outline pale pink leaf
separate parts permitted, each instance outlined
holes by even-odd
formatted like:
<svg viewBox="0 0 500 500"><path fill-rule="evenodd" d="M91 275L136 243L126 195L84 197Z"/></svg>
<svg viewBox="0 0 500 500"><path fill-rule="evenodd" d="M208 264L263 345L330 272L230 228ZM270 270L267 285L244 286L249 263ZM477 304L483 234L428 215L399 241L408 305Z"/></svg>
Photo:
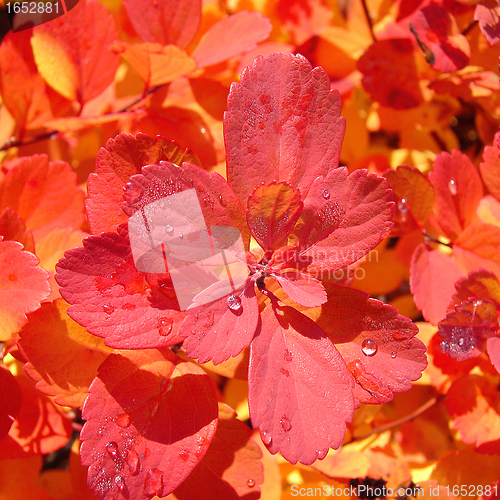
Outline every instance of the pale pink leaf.
<svg viewBox="0 0 500 500"><path fill-rule="evenodd" d="M306 307L316 307L326 302L327 298L326 292L321 282L305 274L295 271L290 270L273 274L273 275L281 286L287 295L295 302Z"/></svg>

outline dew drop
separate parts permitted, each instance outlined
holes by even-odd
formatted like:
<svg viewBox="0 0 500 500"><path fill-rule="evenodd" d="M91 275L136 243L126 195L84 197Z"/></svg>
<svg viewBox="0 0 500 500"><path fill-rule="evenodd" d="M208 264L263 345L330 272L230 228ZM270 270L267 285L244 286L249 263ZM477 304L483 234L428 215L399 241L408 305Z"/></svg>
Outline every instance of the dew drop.
<svg viewBox="0 0 500 500"><path fill-rule="evenodd" d="M391 354L391 358L394 358L392 359L396 358L397 354L396 350L395 352L394 350Z"/></svg>
<svg viewBox="0 0 500 500"><path fill-rule="evenodd" d="M199 445L195 451L195 455L198 459L199 458L203 455L204 451L204 447Z"/></svg>
<svg viewBox="0 0 500 500"><path fill-rule="evenodd" d="M255 485L256 484L254 480L253 479L249 479L247 482L247 486L250 488L253 488Z"/></svg>
<svg viewBox="0 0 500 500"><path fill-rule="evenodd" d="M127 414L123 414L116 417L115 421L118 426L124 428L125 428L129 427L131 423L131 419L129 415Z"/></svg>
<svg viewBox="0 0 500 500"><path fill-rule="evenodd" d="M158 333L162 336L166 336L171 333L172 330L173 320L172 318L164 317L158 319Z"/></svg>
<svg viewBox="0 0 500 500"><path fill-rule="evenodd" d="M442 353L448 353L450 348L450 346L448 342L444 341L442 341L439 346Z"/></svg>
<svg viewBox="0 0 500 500"><path fill-rule="evenodd" d="M157 495L161 496L163 489L163 472L157 469L150 469L147 474L145 479L144 488L144 494L151 496Z"/></svg>
<svg viewBox="0 0 500 500"><path fill-rule="evenodd" d="M293 358L293 354L287 349L285 349L284 357L285 361L291 362Z"/></svg>
<svg viewBox="0 0 500 500"><path fill-rule="evenodd" d="M174 228L169 224L168 223L165 227L165 232L170 235L171 234L174 232Z"/></svg>
<svg viewBox="0 0 500 500"><path fill-rule="evenodd" d="M227 299L227 303L230 310L236 311L240 310L242 306L241 304L241 300L238 296L234 295L230 295Z"/></svg>
<svg viewBox="0 0 500 500"><path fill-rule="evenodd" d="M261 438L263 442L265 445L269 445L271 443L272 439L271 433L266 431L261 431Z"/></svg>
<svg viewBox="0 0 500 500"><path fill-rule="evenodd" d="M197 439L198 446L199 444L200 446L205 444L206 442L206 438L203 436L199 436Z"/></svg>
<svg viewBox="0 0 500 500"><path fill-rule="evenodd" d="M287 377L291 376L290 375L290 372L286 369L285 368L281 368L280 372Z"/></svg>
<svg viewBox="0 0 500 500"><path fill-rule="evenodd" d="M462 337L461 336L458 340L458 345L461 347L463 347L465 342L465 339Z"/></svg>
<svg viewBox="0 0 500 500"><path fill-rule="evenodd" d="M131 449L128 453L126 460L129 469L131 474L134 475L138 473L140 468L139 458L138 454L135 450Z"/></svg>
<svg viewBox="0 0 500 500"><path fill-rule="evenodd" d="M207 314L207 319L204 325L204 327L209 327L213 326L214 322L214 311L208 311Z"/></svg>
<svg viewBox="0 0 500 500"><path fill-rule="evenodd" d="M409 210L408 209L406 205L407 202L405 198L402 198L398 204L398 208L400 211L401 212L405 213Z"/></svg>
<svg viewBox="0 0 500 500"><path fill-rule="evenodd" d="M179 231L178 234L179 239L183 239L183 235L182 232Z"/></svg>
<svg viewBox="0 0 500 500"><path fill-rule="evenodd" d="M316 450L316 455L319 460L322 460L327 456L328 452L328 448L324 448L326 449Z"/></svg>
<svg viewBox="0 0 500 500"><path fill-rule="evenodd" d="M361 347L362 349L363 354L367 356L373 356L377 353L378 347L375 341L367 338L368 339L363 340Z"/></svg>
<svg viewBox="0 0 500 500"><path fill-rule="evenodd" d="M328 199L330 198L330 194L329 190L325 189L322 194L322 195L324 199Z"/></svg>
<svg viewBox="0 0 500 500"><path fill-rule="evenodd" d="M117 485L120 491L122 491L125 487L125 483L124 479L120 476L116 476L114 480L116 485Z"/></svg>
<svg viewBox="0 0 500 500"><path fill-rule="evenodd" d="M104 304L102 307L103 312L104 312L109 315L113 313L115 309L114 306L113 306L109 304Z"/></svg>
<svg viewBox="0 0 500 500"><path fill-rule="evenodd" d="M292 425L290 421L289 418L284 415L283 415L281 419L280 420L280 424L285 432L291 431Z"/></svg>
<svg viewBox="0 0 500 500"><path fill-rule="evenodd" d="M221 194L218 195L218 196L220 204L224 207L226 206L226 202Z"/></svg>
<svg viewBox="0 0 500 500"><path fill-rule="evenodd" d="M453 179L451 179L448 184L448 186L449 190L452 195L456 195L457 193L457 185L455 180Z"/></svg>
<svg viewBox="0 0 500 500"><path fill-rule="evenodd" d="M116 442L112 441L111 441L106 444L106 450L111 457L116 457L118 454L118 446Z"/></svg>
<svg viewBox="0 0 500 500"><path fill-rule="evenodd" d="M189 452L188 450L184 450L180 452L178 456L179 456L179 459L185 462L189 459Z"/></svg>

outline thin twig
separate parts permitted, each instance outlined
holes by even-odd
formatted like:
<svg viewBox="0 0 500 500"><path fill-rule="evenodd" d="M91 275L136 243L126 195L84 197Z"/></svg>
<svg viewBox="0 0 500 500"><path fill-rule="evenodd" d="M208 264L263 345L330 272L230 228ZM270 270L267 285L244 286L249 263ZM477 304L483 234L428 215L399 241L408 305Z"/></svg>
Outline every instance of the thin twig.
<svg viewBox="0 0 500 500"><path fill-rule="evenodd" d="M418 417L444 399L445 395L439 395L432 398L425 403L410 414L406 416L387 424L373 429L369 432L358 436L353 436L348 443L344 444L349 444L355 441L363 440L376 434L380 434L388 430L390 430L400 426L405 423L413 420Z"/></svg>
<svg viewBox="0 0 500 500"><path fill-rule="evenodd" d="M460 33L465 36L477 25L478 25L478 21L476 20L474 20Z"/></svg>
<svg viewBox="0 0 500 500"><path fill-rule="evenodd" d="M373 29L373 25L370 13L369 12L366 2L366 0L361 0L362 5L365 13L366 18L368 23L371 36L374 42L378 41L377 40L374 33Z"/></svg>
<svg viewBox="0 0 500 500"><path fill-rule="evenodd" d="M435 243L437 243L441 245L446 246L449 248L453 248L453 246L452 244L443 242L438 239L431 236L424 230L423 229L422 233L426 239Z"/></svg>

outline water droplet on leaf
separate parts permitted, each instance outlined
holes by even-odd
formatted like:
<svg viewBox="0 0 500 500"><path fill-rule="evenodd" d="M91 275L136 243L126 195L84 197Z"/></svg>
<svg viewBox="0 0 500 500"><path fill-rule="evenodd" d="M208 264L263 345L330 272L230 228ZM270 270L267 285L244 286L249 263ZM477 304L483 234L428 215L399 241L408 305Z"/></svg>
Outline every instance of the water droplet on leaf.
<svg viewBox="0 0 500 500"><path fill-rule="evenodd" d="M445 353L449 352L450 347L448 342L444 341L442 341L439 346L441 351L441 352Z"/></svg>
<svg viewBox="0 0 500 500"><path fill-rule="evenodd" d="M127 428L131 423L131 419L129 415L127 414L123 414L116 417L115 421L118 426L123 428Z"/></svg>
<svg viewBox="0 0 500 500"><path fill-rule="evenodd" d="M293 354L287 349L285 349L284 357L285 361L291 362L293 358Z"/></svg>
<svg viewBox="0 0 500 500"><path fill-rule="evenodd" d="M204 325L204 327L211 327L214 323L214 311L208 311L207 314L207 319Z"/></svg>
<svg viewBox="0 0 500 500"><path fill-rule="evenodd" d="M368 338L364 340L363 341L361 346L363 354L367 356L374 356L377 352L378 348L377 343L373 340Z"/></svg>
<svg viewBox="0 0 500 500"><path fill-rule="evenodd" d="M457 193L457 185L455 180L453 179L451 179L448 184L448 186L449 190L452 195L456 195Z"/></svg>
<svg viewBox="0 0 500 500"><path fill-rule="evenodd" d="M330 198L330 194L329 190L325 189L322 194L322 195L324 199L328 199Z"/></svg>
<svg viewBox="0 0 500 500"><path fill-rule="evenodd" d="M282 426L283 430L287 432L291 430L292 426L291 422L290 422L289 418L284 415L280 420L280 425Z"/></svg>
<svg viewBox="0 0 500 500"><path fill-rule="evenodd" d="M111 441L106 444L106 450L110 456L115 457L117 456L118 452L118 446L116 442L112 441Z"/></svg>
<svg viewBox="0 0 500 500"><path fill-rule="evenodd" d="M144 494L151 496L157 495L161 496L163 489L163 472L157 469L150 469L147 474L145 479L144 488Z"/></svg>
<svg viewBox="0 0 500 500"><path fill-rule="evenodd" d="M171 333L172 330L173 320L172 318L164 317L158 319L158 329L159 335L164 336L166 336Z"/></svg>
<svg viewBox="0 0 500 500"><path fill-rule="evenodd" d="M328 452L328 448L327 448L320 450L316 450L316 455L319 460L322 460L327 456Z"/></svg>
<svg viewBox="0 0 500 500"><path fill-rule="evenodd" d="M236 311L240 310L242 306L241 304L241 300L238 296L234 295L230 295L227 299L227 303L230 310Z"/></svg>
<svg viewBox="0 0 500 500"><path fill-rule="evenodd" d="M269 445L271 443L272 439L271 433L266 431L261 431L261 438L263 442L265 445Z"/></svg>
<svg viewBox="0 0 500 500"><path fill-rule="evenodd" d="M128 466L131 474L134 475L138 473L140 468L139 458L138 454L135 450L131 449L128 453L126 460Z"/></svg>
<svg viewBox="0 0 500 500"><path fill-rule="evenodd" d="M391 358L394 358L392 359L396 358L397 355L396 351L393 351L391 354Z"/></svg>
<svg viewBox="0 0 500 500"><path fill-rule="evenodd" d="M113 306L109 304L104 304L102 307L103 312L104 312L109 315L113 313L115 309L114 306Z"/></svg>
<svg viewBox="0 0 500 500"><path fill-rule="evenodd" d="M116 476L114 480L116 485L117 485L120 491L122 491L125 487L125 483L124 479L120 476Z"/></svg>
<svg viewBox="0 0 500 500"><path fill-rule="evenodd" d="M185 462L186 461L189 459L189 452L188 450L184 450L179 453L179 458L183 461Z"/></svg>
<svg viewBox="0 0 500 500"><path fill-rule="evenodd" d="M174 229L170 224L167 224L165 227L165 229L166 233L170 235L171 234L173 233Z"/></svg>
<svg viewBox="0 0 500 500"><path fill-rule="evenodd" d="M183 235L182 232L179 231L178 235L179 239L183 239Z"/></svg>
<svg viewBox="0 0 500 500"><path fill-rule="evenodd" d="M247 485L249 488L253 488L255 485L255 481L253 479L249 479L247 482Z"/></svg>

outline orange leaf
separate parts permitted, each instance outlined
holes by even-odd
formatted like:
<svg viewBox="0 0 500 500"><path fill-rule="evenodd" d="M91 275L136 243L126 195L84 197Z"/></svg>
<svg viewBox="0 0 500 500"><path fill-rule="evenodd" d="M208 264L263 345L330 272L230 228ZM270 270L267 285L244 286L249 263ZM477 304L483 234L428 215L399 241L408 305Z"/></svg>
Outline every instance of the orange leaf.
<svg viewBox="0 0 500 500"><path fill-rule="evenodd" d="M35 483L38 477L42 468L42 456L33 456L33 457L9 459L0 461L0 500L54 500L52 496L43 488Z"/></svg>
<svg viewBox="0 0 500 500"><path fill-rule="evenodd" d="M0 366L0 436L0 440L4 439L7 435L14 419L15 419L20 410L22 399L22 392L19 385L10 371L1 365Z"/></svg>
<svg viewBox="0 0 500 500"><path fill-rule="evenodd" d="M50 293L47 272L37 266L39 261L33 254L23 251L20 243L12 241L0 241L0 340L7 340L11 334L24 325L27 320L26 314L39 308L41 303Z"/></svg>
<svg viewBox="0 0 500 500"><path fill-rule="evenodd" d="M31 378L37 382L36 388L49 396L55 396L54 401L62 406L81 407L87 394L88 387L97 374L97 369L106 358L111 349L104 346L104 342L100 339L87 333L85 329L72 320L66 313L68 305L61 299L51 303L44 303L40 309L29 316L29 320L20 333L21 338L19 345L28 362L25 366L25 370Z"/></svg>
<svg viewBox="0 0 500 500"><path fill-rule="evenodd" d="M483 161L480 165L480 170L484 183L492 195L498 200L500 200L500 160L499 156L500 152L499 148L500 132L495 135L494 144L493 146L486 146L483 153Z"/></svg>
<svg viewBox="0 0 500 500"><path fill-rule="evenodd" d="M16 241L22 244L25 250L34 253L35 249L32 232L27 230L23 219L17 215L14 211L7 207L0 214L0 236L3 236L3 240Z"/></svg>
<svg viewBox="0 0 500 500"><path fill-rule="evenodd" d="M60 161L49 162L47 155L34 155L29 157L17 158L3 165L8 171L0 181L0 211L7 207L15 211L25 222L27 229L32 230L36 242L54 229L62 227L79 228L84 221L83 206L84 192L76 186L77 179L71 168L67 163Z"/></svg>
<svg viewBox="0 0 500 500"><path fill-rule="evenodd" d="M125 59L139 75L148 87L160 85L171 82L175 79L190 73L196 68L196 62L183 50L174 45L169 45L165 46L155 43L133 44L128 44L124 42L115 42L113 49Z"/></svg>
<svg viewBox="0 0 500 500"><path fill-rule="evenodd" d="M109 47L119 36L115 21L106 8L96 0L80 0L79 4L65 15L35 28L32 40L33 51L38 70L47 83L58 92L70 100L76 100L82 105L98 95L112 82L119 64L119 56L110 51Z"/></svg>

